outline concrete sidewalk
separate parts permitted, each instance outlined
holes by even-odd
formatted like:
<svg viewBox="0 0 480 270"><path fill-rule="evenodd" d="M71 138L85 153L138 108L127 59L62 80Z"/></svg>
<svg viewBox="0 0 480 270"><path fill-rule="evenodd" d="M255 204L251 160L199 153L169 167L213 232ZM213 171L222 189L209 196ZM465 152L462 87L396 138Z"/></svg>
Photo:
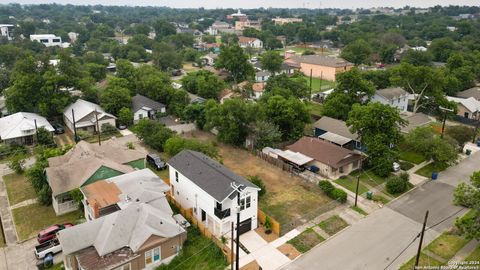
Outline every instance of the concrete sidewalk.
<svg viewBox="0 0 480 270"><path fill-rule="evenodd" d="M241 252L240 259L240 268L255 260L263 269L268 270L274 270L280 267L285 264L290 262L290 259L279 251L275 245L273 245L273 242L269 243L262 238L256 231L252 230L240 236L240 242L250 253L242 256Z"/></svg>

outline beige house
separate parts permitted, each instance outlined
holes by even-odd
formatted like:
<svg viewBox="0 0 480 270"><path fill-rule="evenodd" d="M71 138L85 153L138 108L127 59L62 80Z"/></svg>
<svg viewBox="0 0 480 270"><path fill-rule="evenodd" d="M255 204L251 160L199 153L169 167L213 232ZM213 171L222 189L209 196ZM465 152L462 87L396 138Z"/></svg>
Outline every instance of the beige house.
<svg viewBox="0 0 480 270"><path fill-rule="evenodd" d="M447 96L447 100L450 101L455 102L457 105L457 115L464 118L475 120L479 120L480 118L480 101L476 100L474 97L464 98L451 97Z"/></svg>
<svg viewBox="0 0 480 270"><path fill-rule="evenodd" d="M311 137L303 137L293 144L286 148L292 152L299 153L312 159L314 159L303 165L306 167L314 166L319 169L318 173L330 179L336 179L341 176L350 174L353 171L361 168L362 160L366 157L361 154L320 139Z"/></svg>
<svg viewBox="0 0 480 270"><path fill-rule="evenodd" d="M79 99L74 103L70 104L64 111L63 116L64 122L67 128L74 132L74 122L76 130L81 130L93 133L97 131L97 118L98 120L98 126L101 130L103 124L109 124L115 127L116 123L116 117L111 114L105 112L99 105L80 99Z"/></svg>
<svg viewBox="0 0 480 270"><path fill-rule="evenodd" d="M306 75L306 76L310 76L311 73L313 77L331 81L335 81L337 74L350 70L355 65L341 58L319 55L310 55L298 56L296 55L292 56L290 54L285 56L288 58L284 61L287 63L300 65L300 71Z"/></svg>

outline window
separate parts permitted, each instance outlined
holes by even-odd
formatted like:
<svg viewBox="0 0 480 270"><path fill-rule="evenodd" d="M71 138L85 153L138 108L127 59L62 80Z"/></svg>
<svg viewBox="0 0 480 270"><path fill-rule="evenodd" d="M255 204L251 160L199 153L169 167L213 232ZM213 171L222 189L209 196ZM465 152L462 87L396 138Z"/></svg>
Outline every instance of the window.
<svg viewBox="0 0 480 270"><path fill-rule="evenodd" d="M130 270L131 268L131 267L130 263L123 265L116 268L113 270Z"/></svg>
<svg viewBox="0 0 480 270"><path fill-rule="evenodd" d="M49 42L48 39L40 39L40 42L43 43L48 43Z"/></svg>
<svg viewBox="0 0 480 270"><path fill-rule="evenodd" d="M178 172L176 170L175 172L175 178L176 182L179 182Z"/></svg>
<svg viewBox="0 0 480 270"><path fill-rule="evenodd" d="M249 195L246 199L246 208L250 208L251 204L251 198Z"/></svg>
<svg viewBox="0 0 480 270"><path fill-rule="evenodd" d="M249 196L240 200L240 209L241 211L246 209L249 208L250 208L251 204L251 197Z"/></svg>
<svg viewBox="0 0 480 270"><path fill-rule="evenodd" d="M60 41L60 39L53 39L52 42L57 43L61 42Z"/></svg>
<svg viewBox="0 0 480 270"><path fill-rule="evenodd" d="M339 172L342 173L344 172L343 166L342 165L339 169Z"/></svg>
<svg viewBox="0 0 480 270"><path fill-rule="evenodd" d="M158 247L151 250L145 252L145 266L147 266L149 265L157 262L160 261L160 247Z"/></svg>
<svg viewBox="0 0 480 270"><path fill-rule="evenodd" d="M245 199L241 199L240 202L240 211L243 211L245 208Z"/></svg>
<svg viewBox="0 0 480 270"><path fill-rule="evenodd" d="M143 119L143 114L140 114L138 115L139 119Z"/></svg>

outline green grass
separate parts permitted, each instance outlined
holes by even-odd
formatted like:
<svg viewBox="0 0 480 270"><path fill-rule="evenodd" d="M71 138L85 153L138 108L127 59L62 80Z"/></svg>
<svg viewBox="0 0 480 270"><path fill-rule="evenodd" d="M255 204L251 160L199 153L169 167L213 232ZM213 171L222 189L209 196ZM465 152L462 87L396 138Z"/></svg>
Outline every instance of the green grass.
<svg viewBox="0 0 480 270"><path fill-rule="evenodd" d="M360 173L360 181L373 187L384 184L386 181L388 177L383 178L383 177L378 176L371 172L361 172L357 171L353 173L350 175L356 178Z"/></svg>
<svg viewBox="0 0 480 270"><path fill-rule="evenodd" d="M323 105L319 103L313 102L308 102L306 103L307 109L311 115L320 116L322 116L322 109Z"/></svg>
<svg viewBox="0 0 480 270"><path fill-rule="evenodd" d="M333 216L319 223L318 226L323 230L330 235L333 235L337 233L348 226L348 223L343 220L343 219L336 215Z"/></svg>
<svg viewBox="0 0 480 270"><path fill-rule="evenodd" d="M477 246L475 250L464 260L466 261L480 261L480 246Z"/></svg>
<svg viewBox="0 0 480 270"><path fill-rule="evenodd" d="M421 253L419 262L419 266L438 266L442 265L442 263L422 253ZM406 263L400 267L400 270L413 270L416 258L414 257L413 257ZM431 268L434 269L438 269L436 268Z"/></svg>
<svg viewBox="0 0 480 270"><path fill-rule="evenodd" d="M386 204L391 201L387 198L383 196L378 194L374 194L372 200L376 202L379 202L383 204Z"/></svg>
<svg viewBox="0 0 480 270"><path fill-rule="evenodd" d="M425 161L426 160L425 156L419 153L411 151L408 151L400 149L399 155L399 159L405 161L416 164L419 164Z"/></svg>
<svg viewBox="0 0 480 270"><path fill-rule="evenodd" d="M3 177L7 192L9 201L11 206L12 206L26 200L36 198L36 194L34 190L24 175L14 173L10 174L3 176Z"/></svg>
<svg viewBox="0 0 480 270"><path fill-rule="evenodd" d="M319 235L311 228L309 228L294 238L286 242L294 246L299 252L304 253L308 251L312 248L314 247L325 240L324 238Z"/></svg>
<svg viewBox="0 0 480 270"><path fill-rule="evenodd" d="M366 216L367 214L368 216L368 213L359 207L357 206L351 206L350 208L355 211L362 215Z"/></svg>
<svg viewBox="0 0 480 270"><path fill-rule="evenodd" d="M159 266L157 270L181 269L188 270L208 270L212 269L216 270L225 269L228 264L226 259L220 248L209 239L202 235L196 227L190 227L187 232L188 237L180 253L168 264Z"/></svg>
<svg viewBox="0 0 480 270"><path fill-rule="evenodd" d="M345 178L340 178L334 181L336 183L351 191L355 193L356 191L356 185L357 181L356 180L352 178L347 177ZM359 194L362 194L368 191L369 190L360 180L359 187Z"/></svg>
<svg viewBox="0 0 480 270"><path fill-rule="evenodd" d="M406 161L399 161L398 163L400 164L400 168L405 171L407 171L415 166L414 165L414 164L411 163Z"/></svg>
<svg viewBox="0 0 480 270"><path fill-rule="evenodd" d="M321 92L334 88L336 84L335 82L326 80L322 80L319 78L312 78L312 94L315 93ZM306 76L308 77L305 77L307 86L310 87L310 77Z"/></svg>
<svg viewBox="0 0 480 270"><path fill-rule="evenodd" d="M428 245L425 249L447 260L451 259L460 249L468 243L468 240L464 239L463 237L445 232Z"/></svg>
<svg viewBox="0 0 480 270"><path fill-rule="evenodd" d="M444 166L439 166L434 164L434 163L430 163L416 171L415 173L422 176L429 178L431 178L432 174L432 172L440 172L446 169L448 167Z"/></svg>
<svg viewBox="0 0 480 270"><path fill-rule="evenodd" d="M13 217L18 235L20 239L18 240L25 240L35 236L39 231L51 225L69 222L73 223L84 217L83 216L83 213L79 210L59 216L56 216L52 206L44 206L36 203L30 205L18 208L12 210Z"/></svg>
<svg viewBox="0 0 480 270"><path fill-rule="evenodd" d="M100 134L100 140L103 141L111 139L112 137L116 137L118 138L123 136L117 129L115 132L103 133ZM90 143L97 143L98 141L98 135L96 134L91 134L93 135L86 137L88 138L84 138L84 140Z"/></svg>

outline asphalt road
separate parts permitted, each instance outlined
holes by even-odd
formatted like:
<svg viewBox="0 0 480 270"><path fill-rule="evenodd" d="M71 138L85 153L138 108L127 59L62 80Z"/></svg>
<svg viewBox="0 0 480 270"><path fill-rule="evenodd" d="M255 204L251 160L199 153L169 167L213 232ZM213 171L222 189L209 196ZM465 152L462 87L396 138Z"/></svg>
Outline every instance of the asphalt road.
<svg viewBox="0 0 480 270"><path fill-rule="evenodd" d="M453 205L452 201L454 189L458 183L467 181L473 172L480 169L480 151L467 159L441 173L438 180L427 182L389 205L371 214L346 230L316 247L283 268L287 270L320 269L324 270L335 269L355 270L360 269L397 269L405 262L415 255L418 244L418 239L408 246L420 231L425 213L429 209L429 218L427 224L427 231L424 241L425 246L447 228L453 225L455 218L462 215L467 210ZM399 258L395 259L407 246L408 247Z"/></svg>

